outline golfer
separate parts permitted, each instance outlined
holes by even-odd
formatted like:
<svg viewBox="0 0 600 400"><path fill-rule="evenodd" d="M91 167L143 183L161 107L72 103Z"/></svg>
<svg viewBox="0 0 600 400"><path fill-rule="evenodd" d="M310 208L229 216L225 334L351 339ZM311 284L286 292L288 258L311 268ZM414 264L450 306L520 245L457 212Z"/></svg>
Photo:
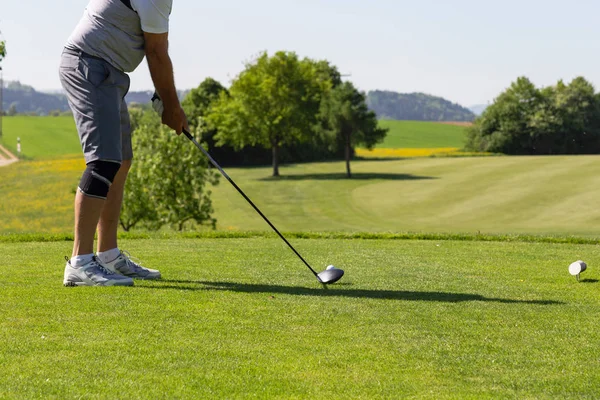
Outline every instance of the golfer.
<svg viewBox="0 0 600 400"><path fill-rule="evenodd" d="M133 159L129 113L124 99L131 83L127 73L134 71L145 57L156 89L164 104L162 122L180 134L184 128L188 129L186 117L179 102L174 82L172 63L168 54L168 34L172 0L91 0L80 21L65 45L60 64L60 78L74 116L87 167L83 173L75 199L74 247L71 258L65 263L64 286L132 286L133 278L160 279L160 271L145 268L133 261L127 253L120 250L117 243L117 232L125 182ZM98 235L97 251L94 255L94 237L97 229Z"/></svg>

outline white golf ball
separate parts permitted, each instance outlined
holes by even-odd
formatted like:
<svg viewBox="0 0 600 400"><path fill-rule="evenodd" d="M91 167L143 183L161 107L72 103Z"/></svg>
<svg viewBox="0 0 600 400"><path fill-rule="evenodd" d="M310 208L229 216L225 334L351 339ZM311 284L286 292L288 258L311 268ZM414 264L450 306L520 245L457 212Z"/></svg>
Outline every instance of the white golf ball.
<svg viewBox="0 0 600 400"><path fill-rule="evenodd" d="M330 265L325 269L327 270L331 270L336 268L332 265Z"/></svg>
<svg viewBox="0 0 600 400"><path fill-rule="evenodd" d="M574 276L579 274L587 269L587 264L580 260L579 261L572 263L569 267L569 273Z"/></svg>

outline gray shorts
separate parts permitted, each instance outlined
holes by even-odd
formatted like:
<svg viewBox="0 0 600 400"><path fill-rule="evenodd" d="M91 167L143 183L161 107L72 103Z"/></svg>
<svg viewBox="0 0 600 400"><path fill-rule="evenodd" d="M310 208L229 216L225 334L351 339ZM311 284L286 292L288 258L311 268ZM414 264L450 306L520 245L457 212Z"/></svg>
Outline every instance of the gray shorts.
<svg viewBox="0 0 600 400"><path fill-rule="evenodd" d="M62 55L59 74L62 85L66 92L70 107L73 113L86 163L97 160L118 161L131 160L133 156L131 140L131 128L128 110L124 98L129 89L130 83L128 75L114 67L106 61L84 55L74 55L65 50Z"/></svg>

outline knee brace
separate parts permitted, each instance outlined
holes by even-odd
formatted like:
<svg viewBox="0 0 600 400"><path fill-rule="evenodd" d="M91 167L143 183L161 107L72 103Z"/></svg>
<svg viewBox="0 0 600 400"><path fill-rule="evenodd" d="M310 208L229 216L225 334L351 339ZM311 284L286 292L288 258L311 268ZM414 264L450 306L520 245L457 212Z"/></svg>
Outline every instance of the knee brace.
<svg viewBox="0 0 600 400"><path fill-rule="evenodd" d="M88 163L79 185L79 189L84 195L95 198L106 199L111 185L120 167L120 163L111 161L106 161L98 160Z"/></svg>

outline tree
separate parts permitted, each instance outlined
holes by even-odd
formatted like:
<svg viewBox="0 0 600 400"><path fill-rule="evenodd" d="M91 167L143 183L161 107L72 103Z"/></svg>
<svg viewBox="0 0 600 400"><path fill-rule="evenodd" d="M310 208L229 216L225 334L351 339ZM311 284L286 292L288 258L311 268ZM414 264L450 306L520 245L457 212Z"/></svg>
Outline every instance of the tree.
<svg viewBox="0 0 600 400"><path fill-rule="evenodd" d="M218 99L222 92L227 94L227 89L219 82L209 77L204 80L197 88L191 90L186 96L182 103L184 109L190 123L190 127L197 127L199 124L199 119L206 116L212 103Z"/></svg>
<svg viewBox="0 0 600 400"><path fill-rule="evenodd" d="M508 89L495 99L494 103L476 121L474 127L470 130L467 147L478 151L499 152L509 154L529 154L528 150L531 146L532 131L528 120L535 112L543 101L543 96L528 78L522 77L517 79Z"/></svg>
<svg viewBox="0 0 600 400"><path fill-rule="evenodd" d="M596 153L600 152L600 121L599 104L593 85L580 76L567 85L561 81L553 90L553 97L549 100L553 103L554 119L561 122L556 128L551 150L553 153L568 154Z"/></svg>
<svg viewBox="0 0 600 400"><path fill-rule="evenodd" d="M225 145L220 147L216 147L218 129L207 126L205 118L208 114L213 103L217 101L222 93L227 95L228 91L221 83L211 78L207 78L196 88L191 90L186 96L182 103L190 124L190 129L194 132L201 136L202 141L206 144L206 148L210 151L212 156L216 159L222 159L230 153L235 152L233 148Z"/></svg>
<svg viewBox="0 0 600 400"><path fill-rule="evenodd" d="M340 143L344 146L345 152L347 178L351 178L350 160L357 145L363 145L370 150L385 138L388 130L380 128L375 113L368 109L365 95L357 90L351 82L344 82L330 92L323 100L320 111L321 121L321 131L326 135L332 135L335 139L334 143Z"/></svg>
<svg viewBox="0 0 600 400"><path fill-rule="evenodd" d="M343 83L341 74L336 66L332 65L329 61L325 60L321 60L314 63L317 73L321 80L329 80L331 84L331 88L335 88L339 86Z"/></svg>
<svg viewBox="0 0 600 400"><path fill-rule="evenodd" d="M0 40L0 62L5 58L6 54L6 45L5 41Z"/></svg>
<svg viewBox="0 0 600 400"><path fill-rule="evenodd" d="M468 133L467 149L476 151L499 152L509 154L576 154L600 152L600 97L596 95L593 86L583 78L576 78L568 85L561 81L555 86L538 89L526 78L519 78L510 88L503 92L475 123Z"/></svg>
<svg viewBox="0 0 600 400"><path fill-rule="evenodd" d="M16 105L17 104L13 103L9 106L8 112L7 110L7 115L9 116L13 116L17 115L17 110Z"/></svg>
<svg viewBox="0 0 600 400"><path fill-rule="evenodd" d="M152 110L136 110L131 119L135 131L132 136L135 153L135 158L128 178L120 224L125 229L130 229L140 223L151 229L158 229L166 223L181 231L190 220L198 224L207 224L215 228L216 220L210 216L213 212L208 185L218 185L218 174L208 168L207 160L190 146L184 138L176 135L160 123L159 117Z"/></svg>
<svg viewBox="0 0 600 400"><path fill-rule="evenodd" d="M156 205L150 194L150 186L145 183L150 179L148 171L143 172L145 157L139 153L145 153L145 149L141 148L138 144L138 132L157 131L160 129L160 122L149 112L145 112L141 107L130 107L129 109L131 128L133 135L132 141L134 146L135 157L128 175L123 197L123 203L120 218L120 225L126 232L141 224L151 230L158 230L162 225Z"/></svg>
<svg viewBox="0 0 600 400"><path fill-rule="evenodd" d="M294 52L279 52L270 58L267 53L262 53L254 62L247 64L245 69L233 82L228 94L223 92L211 108L207 118L210 127L218 130L218 145L231 144L237 149L258 145L272 150L273 176L279 176L279 153L282 146L305 142L309 140L316 122L322 96L331 85L331 81L317 71L315 63L308 59L300 60Z"/></svg>

